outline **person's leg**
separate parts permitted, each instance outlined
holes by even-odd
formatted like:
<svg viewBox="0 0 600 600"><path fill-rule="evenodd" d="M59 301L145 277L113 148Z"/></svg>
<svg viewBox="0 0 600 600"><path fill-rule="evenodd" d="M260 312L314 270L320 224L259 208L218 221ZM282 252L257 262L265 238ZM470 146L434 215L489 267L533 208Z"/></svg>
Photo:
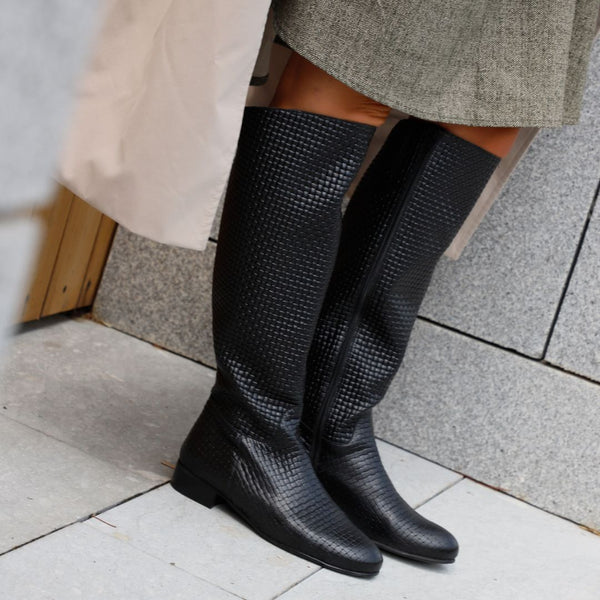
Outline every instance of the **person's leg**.
<svg viewBox="0 0 600 600"><path fill-rule="evenodd" d="M375 101L347 86L304 58L300 54L293 52L284 70L270 106L282 108L298 109L376 126L383 124L390 112L390 107Z"/></svg>
<svg viewBox="0 0 600 600"><path fill-rule="evenodd" d="M293 52L285 68L270 106L274 107L299 109L344 119L352 120L377 126L383 124L390 112L390 107L374 100L344 84L297 53ZM437 122L437 124L458 136L475 144L500 157L504 157L509 152L520 128L508 127L485 127Z"/></svg>
<svg viewBox="0 0 600 600"><path fill-rule="evenodd" d="M362 162L374 131L372 126L308 112L269 107L246 107L223 206L214 266L212 288L212 326L217 369L216 380L203 411L184 442L172 482L174 488L208 508L223 500L262 536L284 549L329 568L353 575L373 575L379 570L382 558L378 549L348 518L323 490L299 436L299 422L302 409L307 355L337 251L341 224L341 202Z"/></svg>
<svg viewBox="0 0 600 600"><path fill-rule="evenodd" d="M435 264L466 218L501 157L509 151L518 128L488 128L436 123L411 117L397 124L360 182L344 215L339 251L309 356L302 431L317 473L331 495L359 527L383 548L406 557L432 562L452 562L458 551L456 540L446 530L420 516L402 500L385 474L375 445L371 421L371 408L381 400L402 359L414 321ZM309 107L313 111L378 125L385 120L390 110L347 87L295 54L272 103L292 108Z"/></svg>
<svg viewBox="0 0 600 600"><path fill-rule="evenodd" d="M422 517L402 500L384 471L375 443L371 419L372 408L382 400L402 361L419 308L437 262L464 222L500 160L497 156L429 121L411 118L402 120L396 125L358 184L344 215L339 252L308 359L308 372L302 423L303 436L311 452L313 464L326 489L357 525L382 548L402 556L429 562L453 562L458 552L458 543L446 530Z"/></svg>
<svg viewBox="0 0 600 600"><path fill-rule="evenodd" d="M518 127L493 127L473 126L438 122L436 123L455 135L472 143L492 153L501 158L505 157L509 152L520 130Z"/></svg>

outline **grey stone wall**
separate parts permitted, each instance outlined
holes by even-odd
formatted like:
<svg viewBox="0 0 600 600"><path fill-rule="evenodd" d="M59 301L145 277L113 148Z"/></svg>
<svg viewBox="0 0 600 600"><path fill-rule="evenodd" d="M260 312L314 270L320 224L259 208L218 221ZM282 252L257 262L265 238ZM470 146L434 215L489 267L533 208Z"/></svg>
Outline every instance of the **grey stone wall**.
<svg viewBox="0 0 600 600"><path fill-rule="evenodd" d="M596 203L600 178L600 43L595 43L580 124L541 131L458 261L443 258L437 267L402 366L377 413L377 432L382 438L544 508L600 530L600 208ZM162 246L119 229L94 308L97 317L112 326L214 367L210 326L210 283L215 240L203 254Z"/></svg>

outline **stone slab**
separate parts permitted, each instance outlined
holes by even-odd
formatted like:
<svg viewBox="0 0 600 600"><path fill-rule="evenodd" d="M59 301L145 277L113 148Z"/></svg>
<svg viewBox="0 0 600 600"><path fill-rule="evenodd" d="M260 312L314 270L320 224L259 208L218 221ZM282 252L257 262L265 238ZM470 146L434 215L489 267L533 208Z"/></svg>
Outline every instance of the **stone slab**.
<svg viewBox="0 0 600 600"><path fill-rule="evenodd" d="M473 478L501 488L536 505L600 530L600 472L597 465L600 452L600 386L541 363L418 319L403 364L375 415L377 436Z"/></svg>
<svg viewBox="0 0 600 600"><path fill-rule="evenodd" d="M545 358L552 363L600 382L600 204L596 203L583 244L556 323Z"/></svg>
<svg viewBox="0 0 600 600"><path fill-rule="evenodd" d="M462 479L462 475L413 454L391 444L378 439L377 443L383 464L391 480L395 487L407 503L414 507L420 506L436 495L455 484Z"/></svg>
<svg viewBox="0 0 600 600"><path fill-rule="evenodd" d="M374 579L363 581L348 578L323 569L281 596L281 600L305 600L312 597L321 600L376 600L396 598L406 600L513 600L517 598L531 600L597 600L600 587L600 538L572 524L505 495L465 480L424 505L422 512L428 518L445 524L459 538L460 550L456 563L449 565L423 565L386 555L381 572Z"/></svg>
<svg viewBox="0 0 600 600"><path fill-rule="evenodd" d="M106 463L39 432L0 415L0 553L102 510L151 488L153 483L149 480Z"/></svg>
<svg viewBox="0 0 600 600"><path fill-rule="evenodd" d="M122 227L118 227L93 308L95 317L113 327L154 343L169 350L211 366L215 365L212 337L212 324L211 295L212 273L216 244L210 241L203 252L180 248L158 243L130 232Z"/></svg>
<svg viewBox="0 0 600 600"><path fill-rule="evenodd" d="M174 463L185 435L200 412L209 394L214 378L214 371L194 362L87 319L69 319L61 316L26 326L14 340L4 374L0 378L0 396L2 400L2 414L66 442L95 457L158 482L170 478L171 470L161 462Z"/></svg>
<svg viewBox="0 0 600 600"><path fill-rule="evenodd" d="M37 541L0 558L0 571L2 575L2 597L14 600L109 600L135 599L152 600L196 600L200 599L221 600L234 600L234 596L181 570L176 564L166 563L138 550L114 537L110 537L82 524L76 524Z"/></svg>
<svg viewBox="0 0 600 600"><path fill-rule="evenodd" d="M477 230L458 261L442 258L435 271L431 285L420 311L422 316L534 357L541 357L600 177L600 38L598 38L592 56L579 125L541 130L526 153L511 175L505 187Z"/></svg>
<svg viewBox="0 0 600 600"><path fill-rule="evenodd" d="M175 491L169 484L104 513L101 518L113 527L94 519L90 520L85 525L122 540L166 563L174 563L180 568L200 578L249 600L262 600L276 597L294 584L318 570L317 566L294 556L266 542L224 508L216 507L210 510L192 501Z"/></svg>

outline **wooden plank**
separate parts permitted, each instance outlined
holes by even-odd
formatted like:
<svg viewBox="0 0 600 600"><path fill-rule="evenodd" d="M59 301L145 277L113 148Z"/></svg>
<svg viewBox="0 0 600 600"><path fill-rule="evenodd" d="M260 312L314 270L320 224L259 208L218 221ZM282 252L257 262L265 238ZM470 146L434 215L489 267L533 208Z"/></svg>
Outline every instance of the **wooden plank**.
<svg viewBox="0 0 600 600"><path fill-rule="evenodd" d="M84 307L89 306L93 303L102 274L105 265L116 228L117 223L105 215L103 215L99 228L83 283L78 303L78 307Z"/></svg>
<svg viewBox="0 0 600 600"><path fill-rule="evenodd" d="M49 203L34 210L31 216L41 219L44 226L36 265L33 269L25 299L20 320L24 322L40 318L54 267L60 247L74 195L67 189L62 186L57 186L55 196Z"/></svg>
<svg viewBox="0 0 600 600"><path fill-rule="evenodd" d="M75 196L72 203L61 244L48 288L48 292L41 313L43 317L76 308L81 292L82 286L102 218L101 213L79 198Z"/></svg>

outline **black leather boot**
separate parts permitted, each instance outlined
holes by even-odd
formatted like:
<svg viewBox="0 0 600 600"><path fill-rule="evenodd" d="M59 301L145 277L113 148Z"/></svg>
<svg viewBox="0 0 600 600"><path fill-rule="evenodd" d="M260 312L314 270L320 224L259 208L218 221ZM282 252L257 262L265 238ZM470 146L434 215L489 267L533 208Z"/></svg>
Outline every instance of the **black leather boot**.
<svg viewBox="0 0 600 600"><path fill-rule="evenodd" d="M418 514L397 493L384 470L375 444L370 411L382 399L401 363L418 310L436 264L466 218L499 161L498 157L430 122L411 118L397 124L356 189L344 216L339 253L309 356L302 432L318 475L329 493L359 527L383 549L402 556L428 562L454 562L459 545L449 532Z"/></svg>
<svg viewBox="0 0 600 600"><path fill-rule="evenodd" d="M287 551L334 570L363 577L377 573L382 561L380 551L344 514L325 491L315 473L299 433L308 353L339 244L342 198L364 158L374 127L298 110L252 107L246 109L225 200L215 260L212 296L214 345L217 362L216 381L204 410L184 442L172 482L175 489L206 506L224 501L261 536Z"/></svg>

